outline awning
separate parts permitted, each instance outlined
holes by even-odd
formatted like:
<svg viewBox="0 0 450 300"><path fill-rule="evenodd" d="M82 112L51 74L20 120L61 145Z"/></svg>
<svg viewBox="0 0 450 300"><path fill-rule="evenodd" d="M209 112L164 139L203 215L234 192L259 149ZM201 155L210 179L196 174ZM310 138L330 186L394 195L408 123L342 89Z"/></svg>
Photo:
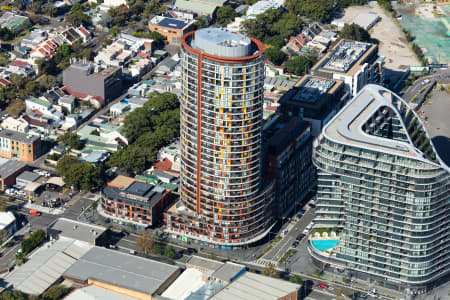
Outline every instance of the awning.
<svg viewBox="0 0 450 300"><path fill-rule="evenodd" d="M53 184L61 187L65 184L62 178L63 177L50 177L46 183L49 184Z"/></svg>
<svg viewBox="0 0 450 300"><path fill-rule="evenodd" d="M43 183L37 182L32 182L28 184L24 189L25 192L29 192L32 193L36 191L42 184Z"/></svg>

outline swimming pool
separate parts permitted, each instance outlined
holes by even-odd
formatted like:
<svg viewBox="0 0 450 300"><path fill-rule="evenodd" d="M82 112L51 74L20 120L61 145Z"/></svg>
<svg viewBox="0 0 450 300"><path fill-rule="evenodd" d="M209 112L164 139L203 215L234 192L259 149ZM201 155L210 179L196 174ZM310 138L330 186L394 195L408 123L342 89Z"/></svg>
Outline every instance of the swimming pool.
<svg viewBox="0 0 450 300"><path fill-rule="evenodd" d="M320 251L324 251L335 247L339 244L340 240L312 240L311 242L314 247L315 248Z"/></svg>

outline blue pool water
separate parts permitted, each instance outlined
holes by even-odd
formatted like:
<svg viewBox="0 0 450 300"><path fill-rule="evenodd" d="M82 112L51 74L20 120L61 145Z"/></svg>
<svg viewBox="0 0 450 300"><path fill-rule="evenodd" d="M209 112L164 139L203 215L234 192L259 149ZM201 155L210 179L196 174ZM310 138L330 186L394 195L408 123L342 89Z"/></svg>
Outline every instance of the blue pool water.
<svg viewBox="0 0 450 300"><path fill-rule="evenodd" d="M320 251L324 251L335 247L339 244L340 240L312 240L311 242L312 244L316 249Z"/></svg>

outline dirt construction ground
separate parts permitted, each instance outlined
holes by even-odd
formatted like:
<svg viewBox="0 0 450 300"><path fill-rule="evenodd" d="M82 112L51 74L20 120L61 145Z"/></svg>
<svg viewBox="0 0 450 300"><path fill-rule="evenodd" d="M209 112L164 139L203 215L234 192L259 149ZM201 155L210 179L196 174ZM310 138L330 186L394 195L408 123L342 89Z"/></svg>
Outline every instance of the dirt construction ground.
<svg viewBox="0 0 450 300"><path fill-rule="evenodd" d="M386 56L385 67L388 69L394 71L404 71L411 66L418 66L420 65L411 49L409 47L404 35L398 25L394 24L390 16L389 16L381 9L379 5L372 1L368 5L360 6L353 6L346 9L343 17L338 20L340 20L351 24L355 17L360 14L370 12L375 12L381 17L381 21L376 24L370 31L371 37L380 41L379 48L379 56Z"/></svg>

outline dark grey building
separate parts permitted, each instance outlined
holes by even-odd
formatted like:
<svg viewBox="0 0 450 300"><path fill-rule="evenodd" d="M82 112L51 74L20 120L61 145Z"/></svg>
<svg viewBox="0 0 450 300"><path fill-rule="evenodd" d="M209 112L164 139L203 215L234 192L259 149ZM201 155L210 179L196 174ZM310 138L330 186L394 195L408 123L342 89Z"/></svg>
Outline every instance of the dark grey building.
<svg viewBox="0 0 450 300"><path fill-rule="evenodd" d="M63 82L68 92L74 96L82 98L86 97L87 95L101 97L105 103L106 103L121 95L123 87L122 82L121 69L116 67L111 67L101 70L97 70L92 64L74 63L63 72Z"/></svg>
<svg viewBox="0 0 450 300"><path fill-rule="evenodd" d="M276 115L263 129L264 163L264 178L275 182L275 202L274 210L276 218L286 218L298 204L303 204L306 195L316 186L316 172L311 160L312 152L312 138L310 124L297 117L286 118L286 116Z"/></svg>

